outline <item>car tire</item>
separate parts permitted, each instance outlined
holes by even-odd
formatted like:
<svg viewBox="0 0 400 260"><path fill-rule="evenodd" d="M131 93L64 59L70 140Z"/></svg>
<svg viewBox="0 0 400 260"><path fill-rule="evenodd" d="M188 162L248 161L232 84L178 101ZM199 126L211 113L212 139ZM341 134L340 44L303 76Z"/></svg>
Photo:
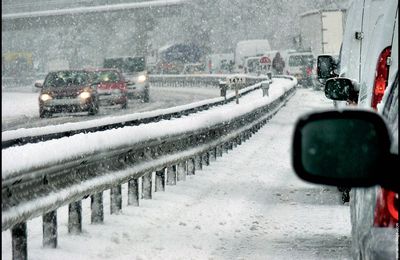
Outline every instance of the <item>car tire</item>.
<svg viewBox="0 0 400 260"><path fill-rule="evenodd" d="M39 117L42 118L47 118L52 116L52 114L50 112L46 111L40 111L39 113Z"/></svg>
<svg viewBox="0 0 400 260"><path fill-rule="evenodd" d="M121 104L121 109L127 109L128 107L128 101L125 102Z"/></svg>
<svg viewBox="0 0 400 260"><path fill-rule="evenodd" d="M99 104L96 102L97 103L92 103L90 109L89 107L88 114L91 115L96 115L98 112L99 108Z"/></svg>
<svg viewBox="0 0 400 260"><path fill-rule="evenodd" d="M39 112L39 117L42 118L48 118L52 116L52 113L47 111L41 110Z"/></svg>
<svg viewBox="0 0 400 260"><path fill-rule="evenodd" d="M346 189L342 191L342 202L343 204L350 201L350 193L349 195L350 189Z"/></svg>
<svg viewBox="0 0 400 260"><path fill-rule="evenodd" d="M146 88L144 92L143 98L143 102L147 103L151 100L150 99L149 89Z"/></svg>

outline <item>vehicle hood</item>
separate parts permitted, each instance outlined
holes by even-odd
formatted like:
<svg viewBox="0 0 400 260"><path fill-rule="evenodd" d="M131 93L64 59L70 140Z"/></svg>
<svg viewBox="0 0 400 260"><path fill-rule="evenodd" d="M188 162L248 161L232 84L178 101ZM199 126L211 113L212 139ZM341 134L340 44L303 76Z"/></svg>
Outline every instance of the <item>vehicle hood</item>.
<svg viewBox="0 0 400 260"><path fill-rule="evenodd" d="M72 98L76 97L85 90L89 90L91 88L87 86L82 86L70 85L72 86L62 87L56 87L44 88L42 91L42 93L50 94L53 98L60 98L67 97Z"/></svg>

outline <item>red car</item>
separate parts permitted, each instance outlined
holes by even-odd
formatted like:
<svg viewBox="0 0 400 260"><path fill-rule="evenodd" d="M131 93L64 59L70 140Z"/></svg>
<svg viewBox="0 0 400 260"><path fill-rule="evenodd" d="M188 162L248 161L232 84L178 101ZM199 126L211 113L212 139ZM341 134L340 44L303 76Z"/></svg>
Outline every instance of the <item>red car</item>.
<svg viewBox="0 0 400 260"><path fill-rule="evenodd" d="M121 105L121 109L126 109L128 104L127 91L127 83L125 79L120 71L116 69L97 69L93 70L94 74L94 82L98 83L97 88L98 95L99 97L100 105Z"/></svg>
<svg viewBox="0 0 400 260"><path fill-rule="evenodd" d="M35 87L41 88L39 98L39 113L41 118L46 117L50 117L53 113L68 112L73 112L71 113L87 111L90 115L94 115L98 113L99 106L98 99L98 94L95 87L93 86L92 75L91 71L81 70L62 70L58 71L49 72L43 84L39 82L35 83Z"/></svg>

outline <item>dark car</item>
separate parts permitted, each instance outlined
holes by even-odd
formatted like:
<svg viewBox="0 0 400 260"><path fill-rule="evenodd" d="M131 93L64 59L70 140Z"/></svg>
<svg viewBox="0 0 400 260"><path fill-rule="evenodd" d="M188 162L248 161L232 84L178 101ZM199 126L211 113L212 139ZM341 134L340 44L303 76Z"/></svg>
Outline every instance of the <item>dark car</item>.
<svg viewBox="0 0 400 260"><path fill-rule="evenodd" d="M99 99L100 105L121 105L121 109L126 109L128 104L127 89L127 82L122 74L119 70L115 69L97 69L93 71L94 73L94 82L98 83L97 88Z"/></svg>
<svg viewBox="0 0 400 260"><path fill-rule="evenodd" d="M59 71L49 72L45 79L44 84L36 83L35 86L41 89L39 97L39 114L41 118L45 117L49 117L54 113L73 112L83 112L87 111L90 116L98 113L99 105L96 85L93 85L93 72L82 70L61 70Z"/></svg>

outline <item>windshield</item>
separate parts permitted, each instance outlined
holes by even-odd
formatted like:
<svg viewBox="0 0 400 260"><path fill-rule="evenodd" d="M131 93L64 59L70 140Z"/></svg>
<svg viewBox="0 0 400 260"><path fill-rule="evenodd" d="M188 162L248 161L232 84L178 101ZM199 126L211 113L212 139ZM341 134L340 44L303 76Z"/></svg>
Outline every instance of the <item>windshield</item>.
<svg viewBox="0 0 400 260"><path fill-rule="evenodd" d="M313 59L314 59L312 55L294 55L289 57L289 66L307 66L307 65L312 67L313 65Z"/></svg>
<svg viewBox="0 0 400 260"><path fill-rule="evenodd" d="M58 72L52 72L48 74L44 82L44 87L48 88L53 87L58 88L67 87L72 85L77 86L81 86L89 84L91 79L90 77L90 73L85 71L60 71Z"/></svg>
<svg viewBox="0 0 400 260"><path fill-rule="evenodd" d="M140 72L144 71L146 68L145 58L143 57L128 57L124 58L108 58L104 60L104 65L102 65L106 68L116 68L120 70L121 72L129 74L129 73Z"/></svg>
<svg viewBox="0 0 400 260"><path fill-rule="evenodd" d="M96 71L94 74L94 80L92 81L99 82L118 82L120 79L119 74L115 71Z"/></svg>

